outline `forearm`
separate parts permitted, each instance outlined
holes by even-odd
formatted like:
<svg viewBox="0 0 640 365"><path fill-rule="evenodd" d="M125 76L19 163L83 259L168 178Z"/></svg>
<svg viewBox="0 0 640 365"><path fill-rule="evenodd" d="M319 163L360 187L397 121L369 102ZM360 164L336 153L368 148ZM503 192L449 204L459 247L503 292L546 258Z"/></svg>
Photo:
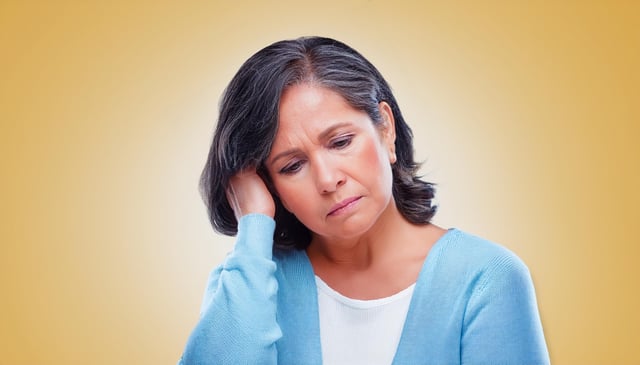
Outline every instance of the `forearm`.
<svg viewBox="0 0 640 365"><path fill-rule="evenodd" d="M282 335L276 320L276 306L277 284L274 274L277 266L272 259L272 238L275 225L274 220L264 215L252 214L243 217L239 222L237 242L232 253L229 254L223 264L212 273L203 304L200 320L189 338L181 363L185 365L198 364L242 364L247 363L274 364L278 361L275 343Z"/></svg>

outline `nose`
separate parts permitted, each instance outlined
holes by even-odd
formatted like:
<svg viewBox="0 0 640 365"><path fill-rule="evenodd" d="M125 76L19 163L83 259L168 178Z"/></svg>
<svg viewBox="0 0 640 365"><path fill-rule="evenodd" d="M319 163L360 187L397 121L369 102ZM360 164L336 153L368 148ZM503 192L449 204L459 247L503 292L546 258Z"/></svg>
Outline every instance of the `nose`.
<svg viewBox="0 0 640 365"><path fill-rule="evenodd" d="M346 183L346 176L332 158L328 156L317 156L312 162L316 186L319 193L324 194L335 192L340 187Z"/></svg>

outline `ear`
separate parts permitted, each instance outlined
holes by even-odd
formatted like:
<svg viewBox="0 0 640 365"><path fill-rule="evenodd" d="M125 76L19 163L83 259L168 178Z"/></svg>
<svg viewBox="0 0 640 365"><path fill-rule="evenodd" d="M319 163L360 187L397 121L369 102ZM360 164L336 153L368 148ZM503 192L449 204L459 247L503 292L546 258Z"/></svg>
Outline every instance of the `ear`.
<svg viewBox="0 0 640 365"><path fill-rule="evenodd" d="M383 101L379 103L379 109L382 121L378 128L380 132L383 143L386 145L388 152L390 161L392 164L396 162L397 159L395 151L395 142L396 136L394 115L390 106L387 102Z"/></svg>

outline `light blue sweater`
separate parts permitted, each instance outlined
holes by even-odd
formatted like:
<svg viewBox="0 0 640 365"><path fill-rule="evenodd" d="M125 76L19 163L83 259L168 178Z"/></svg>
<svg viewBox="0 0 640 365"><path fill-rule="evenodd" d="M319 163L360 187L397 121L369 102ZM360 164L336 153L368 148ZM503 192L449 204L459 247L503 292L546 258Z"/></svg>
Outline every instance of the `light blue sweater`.
<svg viewBox="0 0 640 365"><path fill-rule="evenodd" d="M450 365L455 364L478 365L526 365L549 364L549 359L537 307L534 290L528 270L521 260L504 248L452 228L431 249L417 281L393 365ZM275 223L269 216L250 214L240 219L236 245L223 263L211 273L202 306L201 317L189 339L179 364L187 365L204 364L269 364L292 365L322 364L316 287L313 269L304 250L272 254L272 239Z"/></svg>

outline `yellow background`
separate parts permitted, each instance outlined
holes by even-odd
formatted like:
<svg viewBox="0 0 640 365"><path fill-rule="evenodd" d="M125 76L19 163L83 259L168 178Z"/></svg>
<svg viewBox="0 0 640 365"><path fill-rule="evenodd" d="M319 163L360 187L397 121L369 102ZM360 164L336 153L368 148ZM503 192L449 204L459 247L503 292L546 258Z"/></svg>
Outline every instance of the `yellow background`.
<svg viewBox="0 0 640 365"><path fill-rule="evenodd" d="M438 183L440 211L435 222L447 227L455 226L504 244L523 258L533 274L548 345L554 364L640 364L639 228L640 184L640 12L634 1L462 1L440 2L356 0L303 2L299 1L1 1L0 6L0 289L0 364L175 364L196 321L207 274L232 246L230 239L213 234L197 191L198 176L206 158L221 91L243 61L260 48L279 39L315 34L336 37L353 46L376 64L391 84L416 137L416 147L426 178Z"/></svg>

